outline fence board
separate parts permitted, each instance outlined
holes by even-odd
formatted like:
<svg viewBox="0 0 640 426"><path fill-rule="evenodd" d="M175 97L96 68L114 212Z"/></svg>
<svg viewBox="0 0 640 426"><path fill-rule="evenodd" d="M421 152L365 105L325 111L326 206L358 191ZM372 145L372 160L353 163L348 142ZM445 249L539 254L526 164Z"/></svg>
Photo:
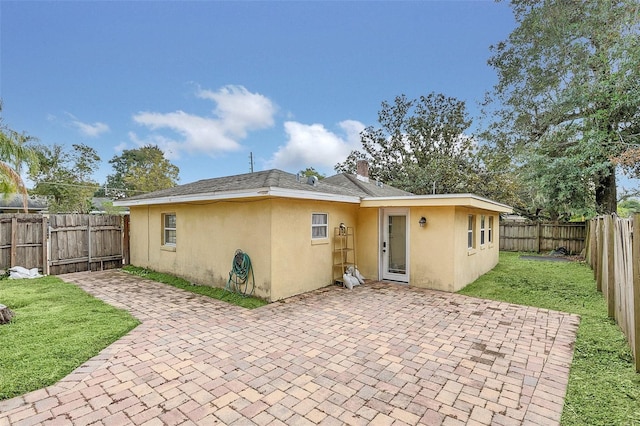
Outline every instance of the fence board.
<svg viewBox="0 0 640 426"><path fill-rule="evenodd" d="M608 315L611 318L615 318L615 299L616 295L615 288L615 260L614 256L615 250L615 226L612 216L605 216L604 226L605 232L607 258L606 265L607 277L606 275Z"/></svg>
<svg viewBox="0 0 640 426"><path fill-rule="evenodd" d="M636 371L640 372L640 230L640 215L635 215L633 219L622 219L615 216L602 216L594 219L589 223L592 230L591 255L586 257L587 261L594 270L598 291L601 291L607 303L609 316L614 319L624 333L631 348L634 357Z"/></svg>
<svg viewBox="0 0 640 426"><path fill-rule="evenodd" d="M46 274L58 274L81 271L108 269L122 266L123 255L123 240L122 217L115 215L88 215L68 214L52 215L48 218L35 214L0 214L0 270L18 265L30 268L38 267Z"/></svg>
<svg viewBox="0 0 640 426"><path fill-rule="evenodd" d="M632 331L633 329L634 342L631 346L634 355L636 371L640 373L640 214L635 214L631 226L631 231L632 249L631 253L632 271L632 290L633 296L629 299L633 301L631 309L633 314L630 314L633 324Z"/></svg>
<svg viewBox="0 0 640 426"><path fill-rule="evenodd" d="M0 269L7 269L13 266L22 266L30 269L36 267L41 268L43 256L43 237L41 232L42 226L42 216L38 215L20 214L0 214Z"/></svg>
<svg viewBox="0 0 640 426"><path fill-rule="evenodd" d="M536 252L551 251L563 246L571 253L580 253L585 248L586 232L587 234L585 222L565 223L533 223L511 222L500 222L500 250L507 251L523 251Z"/></svg>
<svg viewBox="0 0 640 426"><path fill-rule="evenodd" d="M51 225L51 242L52 250L50 266L52 274L68 273L86 270L97 270L118 267L122 266L122 229L120 216L92 215L56 215L55 221ZM58 251L57 257L53 253L55 247Z"/></svg>

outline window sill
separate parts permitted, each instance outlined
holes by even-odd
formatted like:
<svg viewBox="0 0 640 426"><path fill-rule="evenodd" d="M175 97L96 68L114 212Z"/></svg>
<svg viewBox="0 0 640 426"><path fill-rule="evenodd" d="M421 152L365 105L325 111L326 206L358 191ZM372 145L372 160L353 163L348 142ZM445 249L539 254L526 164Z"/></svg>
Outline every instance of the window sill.
<svg viewBox="0 0 640 426"><path fill-rule="evenodd" d="M323 239L312 239L311 241L311 245L324 245L329 244L329 239L327 238Z"/></svg>
<svg viewBox="0 0 640 426"><path fill-rule="evenodd" d="M160 246L160 250L164 251L175 252L176 252L176 246L165 245L161 245L163 246Z"/></svg>
<svg viewBox="0 0 640 426"><path fill-rule="evenodd" d="M475 255L477 251L477 249L473 248L472 249L468 249L468 253L467 251L468 256Z"/></svg>

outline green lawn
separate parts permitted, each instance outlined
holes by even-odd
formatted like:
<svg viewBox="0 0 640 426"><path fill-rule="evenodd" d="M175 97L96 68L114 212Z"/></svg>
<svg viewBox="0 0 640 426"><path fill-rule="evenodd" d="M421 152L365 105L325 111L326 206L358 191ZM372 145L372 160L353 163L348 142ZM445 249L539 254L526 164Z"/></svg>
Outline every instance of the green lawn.
<svg viewBox="0 0 640 426"><path fill-rule="evenodd" d="M171 275L135 266L128 265L123 267L123 271L155 281L167 284L190 292L207 296L219 300L249 309L259 308L269 303L258 298L230 292L224 289L207 286L195 285L184 279Z"/></svg>
<svg viewBox="0 0 640 426"><path fill-rule="evenodd" d="M10 308L15 315L11 322L0 326L0 401L54 384L90 358L137 326L139 322L125 311L117 309L91 296L75 286L52 276L29 280L0 280L0 302Z"/></svg>
<svg viewBox="0 0 640 426"><path fill-rule="evenodd" d="M562 425L640 425L640 374L635 373L630 349L620 329L607 315L607 309L602 295L597 292L591 269L583 263L536 261L519 259L519 254L502 252L498 266L462 290L461 294L579 314L581 318L570 375L568 389L562 417Z"/></svg>

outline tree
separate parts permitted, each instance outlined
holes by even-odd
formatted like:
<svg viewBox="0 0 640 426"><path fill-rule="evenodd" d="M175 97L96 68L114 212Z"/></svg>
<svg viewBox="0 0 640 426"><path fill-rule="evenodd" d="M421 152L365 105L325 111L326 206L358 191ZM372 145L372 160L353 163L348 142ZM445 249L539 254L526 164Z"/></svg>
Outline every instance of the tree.
<svg viewBox="0 0 640 426"><path fill-rule="evenodd" d="M0 193L7 195L12 193L19 192L23 195L23 203L24 211L28 212L28 196L27 189L20 175L21 165L26 164L31 171L37 169L37 157L33 149L26 144L35 139L23 133L19 133L11 129L5 125L0 115ZM2 102L0 102L0 114L2 110Z"/></svg>
<svg viewBox="0 0 640 426"><path fill-rule="evenodd" d="M616 164L611 160L639 144L640 100L640 6L636 0L593 1L577 2L562 0L535 1L527 0L512 0L511 4L518 26L505 41L493 46L489 64L497 70L499 80L488 100L486 112L496 118L483 137L508 150L523 165L522 174L529 180L530 188L554 215L564 209L586 209L594 207L601 213L616 212Z"/></svg>
<svg viewBox="0 0 640 426"><path fill-rule="evenodd" d="M158 146L147 145L140 148L129 150L124 150L121 155L113 157L109 162L113 166L114 174L107 176L106 195L118 198L169 188L177 185L179 178L179 168L166 159L163 152Z"/></svg>
<svg viewBox="0 0 640 426"><path fill-rule="evenodd" d="M37 154L39 158L40 169L30 173L30 178L36 183L32 193L49 197L49 211L53 213L87 213L92 209L91 200L99 185L92 178L92 174L101 160L94 148L81 144L73 144L71 152L65 151L63 147L59 145L47 146L41 145L37 147Z"/></svg>
<svg viewBox="0 0 640 426"><path fill-rule="evenodd" d="M640 213L640 200L636 199L628 199L623 201L618 204L618 215L621 217L628 217Z"/></svg>
<svg viewBox="0 0 640 426"><path fill-rule="evenodd" d="M492 157L489 152L478 147L473 138L465 134L471 123L464 102L441 94L432 93L412 101L403 95L396 97L393 103L383 102L378 118L381 127L368 126L361 134L363 151L352 151L345 162L335 165L336 172L355 173L357 160L367 159L371 177L417 194L446 193L462 193L471 192L509 202L508 191L501 195L491 191L499 173L506 173L504 168L499 171L497 166L504 163Z"/></svg>
<svg viewBox="0 0 640 426"><path fill-rule="evenodd" d="M302 170L299 171L298 174L304 177L315 176L320 180L324 179L327 176L323 174L317 171L316 171L314 167L307 167L306 169Z"/></svg>

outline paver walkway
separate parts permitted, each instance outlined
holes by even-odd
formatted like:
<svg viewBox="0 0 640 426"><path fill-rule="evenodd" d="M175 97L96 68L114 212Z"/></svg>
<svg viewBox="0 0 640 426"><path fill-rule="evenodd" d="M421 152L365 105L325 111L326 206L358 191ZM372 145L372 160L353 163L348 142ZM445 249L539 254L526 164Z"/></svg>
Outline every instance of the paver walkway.
<svg viewBox="0 0 640 426"><path fill-rule="evenodd" d="M62 277L112 305L127 309L143 322L140 326L53 386L0 403L0 425L52 424L154 425L193 424L248 424L334 425L343 424L446 425L559 424L579 317L573 315L391 284L373 283L349 291L338 287L330 287L250 311L116 271L71 274Z"/></svg>

